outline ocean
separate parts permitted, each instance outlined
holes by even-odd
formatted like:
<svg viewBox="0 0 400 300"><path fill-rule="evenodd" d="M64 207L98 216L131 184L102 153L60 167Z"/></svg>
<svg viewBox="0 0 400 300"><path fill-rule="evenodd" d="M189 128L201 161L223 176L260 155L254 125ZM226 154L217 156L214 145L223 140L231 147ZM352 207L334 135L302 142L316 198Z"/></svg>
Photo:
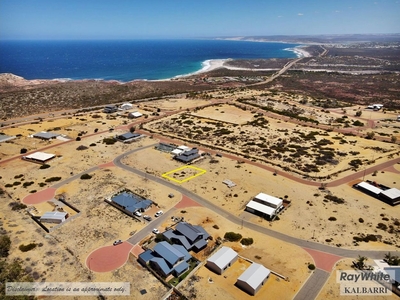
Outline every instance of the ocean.
<svg viewBox="0 0 400 300"><path fill-rule="evenodd" d="M102 41L69 41L0 41L0 73L11 73L27 79L70 79L77 80L82 79L115 80L126 82L133 80L155 80L166 79L194 73L204 68L207 61L215 59L248 59L271 58L293 58L298 57L294 48L299 44L222 40L156 40Z"/></svg>

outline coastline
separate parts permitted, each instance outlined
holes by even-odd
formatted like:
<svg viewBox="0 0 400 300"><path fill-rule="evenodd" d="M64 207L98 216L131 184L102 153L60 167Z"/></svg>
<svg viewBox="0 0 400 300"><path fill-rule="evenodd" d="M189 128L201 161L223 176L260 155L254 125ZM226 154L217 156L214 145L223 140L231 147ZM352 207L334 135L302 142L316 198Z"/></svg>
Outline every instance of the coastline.
<svg viewBox="0 0 400 300"><path fill-rule="evenodd" d="M43 79L26 79L18 75L10 73L0 73L0 81L5 81L9 84L17 86L32 85L36 85L46 83L80 82L94 81L98 81L110 83L123 84L142 81L151 81L155 82L160 81L168 81L175 80L201 74L215 70L220 68L224 68L228 70L258 71L268 71L272 69L255 69L227 66L226 62L236 60L231 58L227 58L225 59L212 59L206 60L201 63L202 67L201 69L187 74L181 74L170 78L153 80L143 79L136 79L128 81L122 81L111 79L77 79L65 78ZM286 48L282 50L293 52L298 58L303 57L311 57L311 54L304 49L308 45L300 45L293 48ZM257 41L260 42L266 42L264 41Z"/></svg>

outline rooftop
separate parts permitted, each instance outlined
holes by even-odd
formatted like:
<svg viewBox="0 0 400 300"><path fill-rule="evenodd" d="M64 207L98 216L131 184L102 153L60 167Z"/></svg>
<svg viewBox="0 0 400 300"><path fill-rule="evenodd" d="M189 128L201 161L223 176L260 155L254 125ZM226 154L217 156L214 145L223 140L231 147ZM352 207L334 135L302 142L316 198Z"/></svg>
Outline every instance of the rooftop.
<svg viewBox="0 0 400 300"><path fill-rule="evenodd" d="M266 278L270 275L270 270L264 267L263 265L255 263L252 263L240 276L237 280L245 282L249 285L254 289L256 289L263 281Z"/></svg>
<svg viewBox="0 0 400 300"><path fill-rule="evenodd" d="M111 198L111 200L119 205L128 211L132 212L132 213L143 208L144 209L148 207L152 204L152 200L144 199L134 194L124 192L120 194Z"/></svg>

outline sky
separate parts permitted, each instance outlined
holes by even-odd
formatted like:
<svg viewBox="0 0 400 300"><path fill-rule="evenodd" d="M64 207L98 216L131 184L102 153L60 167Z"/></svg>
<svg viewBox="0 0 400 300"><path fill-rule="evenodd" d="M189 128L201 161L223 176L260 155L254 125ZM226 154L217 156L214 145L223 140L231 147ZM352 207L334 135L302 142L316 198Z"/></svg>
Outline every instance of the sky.
<svg viewBox="0 0 400 300"><path fill-rule="evenodd" d="M249 1L241 0L65 0L0 0L0 39L121 39L196 38L246 36L338 34L400 33L400 0L253 0Z"/></svg>

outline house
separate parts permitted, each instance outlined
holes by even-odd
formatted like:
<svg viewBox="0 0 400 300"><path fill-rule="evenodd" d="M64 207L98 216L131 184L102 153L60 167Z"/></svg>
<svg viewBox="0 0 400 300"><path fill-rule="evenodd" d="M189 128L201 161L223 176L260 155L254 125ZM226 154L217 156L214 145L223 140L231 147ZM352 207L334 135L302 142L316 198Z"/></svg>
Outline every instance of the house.
<svg viewBox="0 0 400 300"><path fill-rule="evenodd" d="M160 151L169 153L176 149L176 146L174 145L160 142L157 146L155 146L156 149Z"/></svg>
<svg viewBox="0 0 400 300"><path fill-rule="evenodd" d="M65 221L68 217L68 213L66 212L53 211L51 212L46 212L40 217L40 221L42 222L53 223L59 224Z"/></svg>
<svg viewBox="0 0 400 300"><path fill-rule="evenodd" d="M163 276L166 277L172 273L176 276L180 276L182 273L186 272L189 268L188 262L192 257L186 250L183 246L177 245L170 245L167 241L163 241L156 244L151 255L153 255L152 259L149 254L143 254L142 260L149 258L149 263L152 268L158 272Z"/></svg>
<svg viewBox="0 0 400 300"><path fill-rule="evenodd" d="M264 267L262 264L252 263L240 276L237 280L236 285L237 286L249 294L254 296L258 292L268 279L270 274L270 270Z"/></svg>
<svg viewBox="0 0 400 300"><path fill-rule="evenodd" d="M116 140L125 143L130 143L140 138L141 136L140 134L136 133L127 132L127 133L120 135L116 136Z"/></svg>
<svg viewBox="0 0 400 300"><path fill-rule="evenodd" d="M374 105L369 105L367 108L369 109L378 110L382 109L384 105L382 104L372 104Z"/></svg>
<svg viewBox="0 0 400 300"><path fill-rule="evenodd" d="M121 210L122 210L126 213L131 216L133 216L136 211L140 211L142 212L146 210L151 206L153 202L150 200L142 198L137 195L130 193L124 192L122 193L117 195L111 198L111 202Z"/></svg>
<svg viewBox="0 0 400 300"><path fill-rule="evenodd" d="M22 157L22 159L43 164L50 160L54 158L55 156L54 154L50 154L42 152L35 152L35 153L25 156Z"/></svg>
<svg viewBox="0 0 400 300"><path fill-rule="evenodd" d="M228 247L224 246L220 249L214 254L209 258L207 259L206 266L211 270L220 275L238 259L238 254L232 249Z"/></svg>
<svg viewBox="0 0 400 300"><path fill-rule="evenodd" d="M396 284L396 285L400 284L400 266L393 266L389 265L386 261L382 260L374 260L373 272L376 273L380 272L384 274L388 274L390 276L391 282Z"/></svg>
<svg viewBox="0 0 400 300"><path fill-rule="evenodd" d="M138 262L142 264L143 266L147 265L148 262L155 257L152 250L150 249L149 249L139 254L138 258Z"/></svg>
<svg viewBox="0 0 400 300"><path fill-rule="evenodd" d="M182 145L183 146L180 146L176 148L172 151L170 152L174 155L179 155L186 151L189 151L190 149L190 147Z"/></svg>
<svg viewBox="0 0 400 300"><path fill-rule="evenodd" d="M391 189L383 190L380 194L380 199L385 202L391 205L395 205L400 204L400 190L396 188L389 188Z"/></svg>
<svg viewBox="0 0 400 300"><path fill-rule="evenodd" d="M179 222L174 230L171 229L164 232L163 235L164 239L172 243L180 245L184 247L188 251L192 250L199 251L204 248L207 244L207 239L211 236L200 226L192 225L188 223L184 222Z"/></svg>
<svg viewBox="0 0 400 300"><path fill-rule="evenodd" d="M118 110L117 106L113 105L109 105L105 106L105 107L103 111L105 113L113 113L117 111Z"/></svg>
<svg viewBox="0 0 400 300"><path fill-rule="evenodd" d="M364 192L365 193L375 197L379 197L379 195L383 190L367 182L364 182L364 181L354 185L356 188Z"/></svg>
<svg viewBox="0 0 400 300"><path fill-rule="evenodd" d="M142 116L142 115L144 115L139 112L135 111L136 112L132 112L128 114L128 118L138 118Z"/></svg>
<svg viewBox="0 0 400 300"><path fill-rule="evenodd" d="M32 137L37 138L44 140L49 140L57 138L59 135L60 134L56 134L51 132L47 132L43 131L43 132L36 133L32 135Z"/></svg>
<svg viewBox="0 0 400 300"><path fill-rule="evenodd" d="M0 133L0 143L3 142L11 140L16 138L16 136L11 136L5 135Z"/></svg>
<svg viewBox="0 0 400 300"><path fill-rule="evenodd" d="M193 149L186 151L179 155L177 155L173 158L181 162L188 163L192 162L194 160L199 157L200 157L199 151L197 148L193 148Z"/></svg>
<svg viewBox="0 0 400 300"><path fill-rule="evenodd" d="M133 108L133 105L130 103L125 103L121 105L120 108L122 110L129 110Z"/></svg>
<svg viewBox="0 0 400 300"><path fill-rule="evenodd" d="M266 216L272 218L277 215L277 214L283 207L283 200L263 193L260 193L254 197L254 199L249 202L246 206L246 210L252 213L261 214L259 215Z"/></svg>

